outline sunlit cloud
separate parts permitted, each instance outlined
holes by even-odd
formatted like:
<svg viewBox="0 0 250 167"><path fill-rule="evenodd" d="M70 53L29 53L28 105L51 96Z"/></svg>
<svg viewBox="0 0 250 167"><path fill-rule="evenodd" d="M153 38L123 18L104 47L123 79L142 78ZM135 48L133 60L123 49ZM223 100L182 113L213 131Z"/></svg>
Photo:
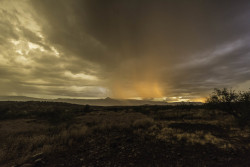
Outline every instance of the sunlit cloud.
<svg viewBox="0 0 250 167"><path fill-rule="evenodd" d="M89 75L82 73L77 74L73 74L69 71L66 71L65 74L65 76L76 79L91 80L97 80L99 79L95 76Z"/></svg>

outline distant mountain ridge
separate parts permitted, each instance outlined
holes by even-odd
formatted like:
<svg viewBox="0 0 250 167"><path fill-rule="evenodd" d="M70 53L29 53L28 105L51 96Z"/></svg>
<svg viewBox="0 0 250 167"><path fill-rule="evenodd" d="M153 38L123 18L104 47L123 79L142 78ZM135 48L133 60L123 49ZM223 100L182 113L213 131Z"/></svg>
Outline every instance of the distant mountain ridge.
<svg viewBox="0 0 250 167"><path fill-rule="evenodd" d="M0 96L0 101L47 101L45 99L39 98L30 97L24 96Z"/></svg>
<svg viewBox="0 0 250 167"><path fill-rule="evenodd" d="M59 102L64 102L74 104L86 105L105 106L130 106L149 105L177 105L182 103L184 102L178 102L170 103L163 101L157 101L143 100L121 99L113 99L108 97L104 99L71 99L67 98L49 99L35 98L31 97L21 96L0 96L0 101L40 101ZM197 102L190 102L190 104L199 105L203 103Z"/></svg>

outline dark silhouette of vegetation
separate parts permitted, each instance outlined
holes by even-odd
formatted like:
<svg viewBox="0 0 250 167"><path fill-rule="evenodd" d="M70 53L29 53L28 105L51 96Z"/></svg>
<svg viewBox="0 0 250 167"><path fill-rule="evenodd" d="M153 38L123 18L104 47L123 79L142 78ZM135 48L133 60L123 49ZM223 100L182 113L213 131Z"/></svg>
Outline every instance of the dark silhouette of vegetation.
<svg viewBox="0 0 250 167"><path fill-rule="evenodd" d="M84 113L92 111L91 110L90 105L87 104L87 106L86 104L83 110Z"/></svg>
<svg viewBox="0 0 250 167"><path fill-rule="evenodd" d="M210 108L215 109L219 109L233 116L238 121L239 125L244 126L249 125L250 119L250 91L241 91L237 92L234 90L225 88L221 89L215 88L214 91L207 100L207 104Z"/></svg>
<svg viewBox="0 0 250 167"><path fill-rule="evenodd" d="M55 124L62 122L65 122L70 121L73 119L74 115L80 114L82 110L83 107L79 105L65 103L51 102L39 102L30 101L26 102L1 102L0 105L0 120L10 119L25 118L34 118L48 120L50 123Z"/></svg>

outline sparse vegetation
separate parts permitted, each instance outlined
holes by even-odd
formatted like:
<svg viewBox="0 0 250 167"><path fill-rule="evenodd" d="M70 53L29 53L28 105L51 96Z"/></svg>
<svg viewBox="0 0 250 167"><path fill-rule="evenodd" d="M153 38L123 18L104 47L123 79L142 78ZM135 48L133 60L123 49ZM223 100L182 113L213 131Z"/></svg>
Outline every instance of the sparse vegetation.
<svg viewBox="0 0 250 167"><path fill-rule="evenodd" d="M75 105L64 103L26 102L0 102L1 119L0 126L0 166L10 166L14 165L21 166L29 165L44 166L128 166L164 166L167 164L170 166L239 166L249 166L250 146L250 129L246 125L244 129L233 121L237 118L232 114L216 107L219 102L214 105L187 106L184 104L177 106L154 106L108 107L86 106ZM247 99L247 95L236 98ZM235 104L240 105L244 103Z"/></svg>
<svg viewBox="0 0 250 167"><path fill-rule="evenodd" d="M236 120L240 126L245 126L249 125L250 121L250 91L242 92L238 92L238 93L234 90L225 88L221 89L219 89L215 88L213 93L212 94L207 100L208 106L214 109L218 109L231 115L233 115Z"/></svg>

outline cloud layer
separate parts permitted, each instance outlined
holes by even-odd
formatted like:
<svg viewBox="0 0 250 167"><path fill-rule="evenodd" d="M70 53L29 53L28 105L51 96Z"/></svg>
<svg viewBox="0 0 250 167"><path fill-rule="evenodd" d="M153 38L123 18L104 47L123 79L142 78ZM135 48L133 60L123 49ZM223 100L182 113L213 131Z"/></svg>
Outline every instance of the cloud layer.
<svg viewBox="0 0 250 167"><path fill-rule="evenodd" d="M64 0L25 0L21 1L13 0L1 0L0 11L0 73L1 79L0 88L3 95L29 95L47 97L60 97L64 96L75 97L101 97L110 96L120 98L140 97L145 98L166 98L195 99L203 97L214 87L241 87L250 80L250 25L248 19L250 15L250 3L244 0L238 1L188 1L138 0L133 1L121 0L76 0L72 1Z"/></svg>

